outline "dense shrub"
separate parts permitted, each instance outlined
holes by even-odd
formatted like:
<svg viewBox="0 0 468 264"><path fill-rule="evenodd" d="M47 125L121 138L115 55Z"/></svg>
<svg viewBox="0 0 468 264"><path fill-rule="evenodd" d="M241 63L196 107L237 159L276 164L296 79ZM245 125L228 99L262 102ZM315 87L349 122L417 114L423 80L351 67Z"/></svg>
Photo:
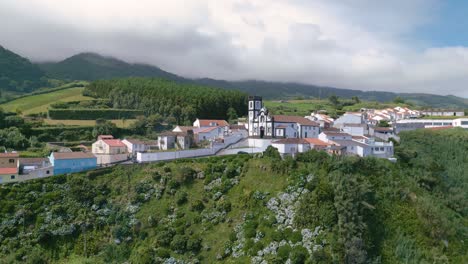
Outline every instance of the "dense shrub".
<svg viewBox="0 0 468 264"><path fill-rule="evenodd" d="M142 111L129 109L49 109L48 113L49 119L68 120L95 120L100 118L107 119L133 119L144 114Z"/></svg>

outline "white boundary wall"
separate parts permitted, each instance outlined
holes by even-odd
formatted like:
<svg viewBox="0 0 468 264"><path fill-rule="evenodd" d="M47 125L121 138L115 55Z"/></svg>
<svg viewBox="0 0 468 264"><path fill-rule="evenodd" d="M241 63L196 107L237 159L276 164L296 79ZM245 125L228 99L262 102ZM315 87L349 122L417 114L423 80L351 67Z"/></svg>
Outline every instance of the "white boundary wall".
<svg viewBox="0 0 468 264"><path fill-rule="evenodd" d="M138 152L136 156L136 161L139 163L159 161L179 159L182 158L188 158L204 156L214 155L215 151L216 150L209 148L203 149L194 149L190 150L172 151L164 152L146 153Z"/></svg>

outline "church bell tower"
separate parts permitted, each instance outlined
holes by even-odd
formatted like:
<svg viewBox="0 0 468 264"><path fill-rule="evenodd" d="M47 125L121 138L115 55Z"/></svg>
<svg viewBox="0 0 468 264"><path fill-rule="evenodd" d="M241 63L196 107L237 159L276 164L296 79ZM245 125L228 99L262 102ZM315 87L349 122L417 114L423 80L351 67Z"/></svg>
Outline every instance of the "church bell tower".
<svg viewBox="0 0 468 264"><path fill-rule="evenodd" d="M263 106L262 99L262 97L258 96L249 96L248 101L248 117L249 135L253 137L254 131L254 124L255 120L258 116Z"/></svg>

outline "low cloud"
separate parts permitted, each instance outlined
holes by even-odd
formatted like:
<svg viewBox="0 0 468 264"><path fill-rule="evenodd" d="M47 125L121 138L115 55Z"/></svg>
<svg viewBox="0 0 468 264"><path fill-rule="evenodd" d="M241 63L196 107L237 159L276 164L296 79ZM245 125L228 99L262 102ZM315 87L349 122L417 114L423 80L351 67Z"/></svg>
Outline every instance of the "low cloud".
<svg viewBox="0 0 468 264"><path fill-rule="evenodd" d="M137 2L128 0L72 1L46 0L4 0L0 3L1 45L36 61L60 60L77 53L89 51L117 57L132 62L148 63L187 77L205 77L234 80L245 79L261 79L275 81L290 81L367 90L380 90L400 92L420 92L468 96L465 86L468 80L468 47L431 47L430 43L421 43L408 37L420 26L431 22L428 18L436 16L436 8L441 2L437 0L397 0L387 3L379 3L369 0L338 1L272 0L184 0L165 1L141 0Z"/></svg>

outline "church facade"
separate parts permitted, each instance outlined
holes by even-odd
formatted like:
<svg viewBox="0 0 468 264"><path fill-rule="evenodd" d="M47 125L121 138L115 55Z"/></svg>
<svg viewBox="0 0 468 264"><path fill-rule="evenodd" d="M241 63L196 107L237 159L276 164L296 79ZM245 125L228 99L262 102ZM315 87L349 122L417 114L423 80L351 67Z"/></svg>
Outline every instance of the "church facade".
<svg viewBox="0 0 468 264"><path fill-rule="evenodd" d="M248 104L248 129L250 137L267 138L317 138L320 133L320 127L319 123L310 120L303 117L296 116L276 115L271 115L268 110L263 106L262 97L256 96L250 96Z"/></svg>

